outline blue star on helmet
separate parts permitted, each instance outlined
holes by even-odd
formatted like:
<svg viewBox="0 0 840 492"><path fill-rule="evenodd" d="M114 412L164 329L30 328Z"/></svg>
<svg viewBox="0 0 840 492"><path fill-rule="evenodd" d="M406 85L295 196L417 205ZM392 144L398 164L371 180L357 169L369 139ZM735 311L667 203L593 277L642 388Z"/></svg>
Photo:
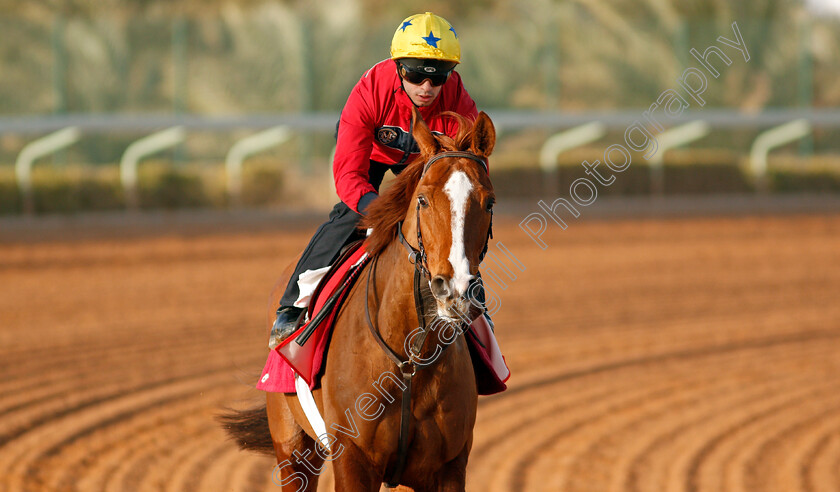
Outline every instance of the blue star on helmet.
<svg viewBox="0 0 840 492"><path fill-rule="evenodd" d="M437 37L436 38L431 30L428 37L421 37L421 39L425 40L427 44L435 48L437 48L437 42L441 40L441 38Z"/></svg>
<svg viewBox="0 0 840 492"><path fill-rule="evenodd" d="M451 31L452 31L456 38L458 38L458 34L457 33L451 25L449 29Z"/></svg>
<svg viewBox="0 0 840 492"><path fill-rule="evenodd" d="M404 22L403 22L400 28L400 30L404 32L407 27L411 25L412 25L411 21L406 21Z"/></svg>

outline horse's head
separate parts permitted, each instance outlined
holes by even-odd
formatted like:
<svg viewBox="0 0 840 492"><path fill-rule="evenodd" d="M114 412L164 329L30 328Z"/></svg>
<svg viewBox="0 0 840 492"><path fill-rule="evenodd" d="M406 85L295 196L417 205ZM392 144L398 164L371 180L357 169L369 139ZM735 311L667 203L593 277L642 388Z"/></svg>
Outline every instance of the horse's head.
<svg viewBox="0 0 840 492"><path fill-rule="evenodd" d="M421 150L421 156L408 167L382 196L371 204L362 226L374 228L368 243L368 252L378 255L402 233L402 241L419 256L419 265L427 271L430 288L437 304L437 315L454 320L459 313L468 313L471 304L464 296L477 272L489 236L494 200L493 188L487 172L486 161L495 143L495 130L489 117L483 111L473 124L465 118L453 113L447 114L458 122L458 132L454 138L433 134L415 109L413 120L413 135Z"/></svg>
<svg viewBox="0 0 840 492"><path fill-rule="evenodd" d="M431 291L436 300L438 315L445 318L457 318L457 312L468 313L471 305L465 295L472 279L477 275L480 261L488 240L495 198L486 163L495 143L495 130L489 117L482 112L470 129L469 121L459 121L459 138L453 139L433 134L415 111L413 135L421 150L420 161L424 167L412 198L413 206L409 206L403 228L404 235L412 244L415 237L422 245L425 253Z"/></svg>

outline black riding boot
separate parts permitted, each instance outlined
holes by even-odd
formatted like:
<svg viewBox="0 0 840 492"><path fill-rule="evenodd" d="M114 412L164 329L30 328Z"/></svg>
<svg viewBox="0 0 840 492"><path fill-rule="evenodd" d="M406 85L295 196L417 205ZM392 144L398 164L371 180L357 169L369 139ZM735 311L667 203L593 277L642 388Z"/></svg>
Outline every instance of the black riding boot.
<svg viewBox="0 0 840 492"><path fill-rule="evenodd" d="M277 317L271 330L269 341L269 348L272 350L281 344L287 338L294 333L297 322L304 309L292 306L281 306L277 311Z"/></svg>

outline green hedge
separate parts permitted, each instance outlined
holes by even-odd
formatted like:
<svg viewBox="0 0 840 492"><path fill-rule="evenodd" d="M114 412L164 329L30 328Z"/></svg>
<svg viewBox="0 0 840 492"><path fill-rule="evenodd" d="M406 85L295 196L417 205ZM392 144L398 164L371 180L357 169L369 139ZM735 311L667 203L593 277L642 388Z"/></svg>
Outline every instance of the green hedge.
<svg viewBox="0 0 840 492"><path fill-rule="evenodd" d="M43 167L33 171L33 202L36 213L73 213L84 211L119 210L127 206L116 168L96 170L82 167L53 168ZM171 209L189 207L224 207L230 205L225 194L223 172L219 167L178 169L154 163L142 166L138 179L138 199L143 209ZM669 164L664 167L665 194L740 193L753 191L753 184L737 164ZM559 166L555 182L548 182L540 170L534 167L493 169L492 176L497 195L501 198L531 198L551 193L568 194L570 184L576 179L587 176L581 166ZM249 165L244 169L242 205L259 206L283 203L284 175L277 165ZM840 192L840 174L827 170L806 171L786 169L772 169L768 174L768 183L772 192ZM616 176L615 182L609 186L598 185L599 195L641 195L650 193L650 176L648 166L632 166ZM21 214L23 209L22 197L11 172L0 173L0 214Z"/></svg>
<svg viewBox="0 0 840 492"><path fill-rule="evenodd" d="M803 190L818 192L840 192L840 175L829 171L813 171L805 173L781 170L772 170L768 172L768 179L770 188L775 191L786 192L795 192Z"/></svg>
<svg viewBox="0 0 840 492"><path fill-rule="evenodd" d="M736 165L704 164L688 165L665 165L663 169L664 193L669 194L730 193L748 192L753 189L748 177ZM530 168L500 169L491 171L496 195L523 198L535 196L535 194L558 193L562 195L568 195L571 183L580 178L587 178L595 184L595 178L585 174L583 166L558 166L554 181L549 181L540 169ZM599 196L643 195L651 193L651 181L650 168L646 165L632 165L621 173L613 173L602 164L597 169L606 180L612 174L616 178L609 186L596 184Z"/></svg>
<svg viewBox="0 0 840 492"><path fill-rule="evenodd" d="M42 167L32 171L32 199L35 212L39 214L62 213L74 213L84 211L118 210L126 208L126 201L116 168L96 169L69 166L61 169ZM224 172L218 168L207 170L186 168L178 169L154 163L142 166L138 176L138 198L140 207L144 209L172 209L190 207L223 207L228 205L224 187ZM276 166L247 166L243 172L242 203L249 206L258 206L279 203L282 197L283 173ZM0 215L21 214L24 208L21 193L16 183L13 173L0 173Z"/></svg>
<svg viewBox="0 0 840 492"><path fill-rule="evenodd" d="M747 193L755 191L755 186L751 178L737 165L710 164L666 165L663 169L664 194L669 195L683 195L713 193ZM552 182L539 169L528 168L499 169L491 171L496 194L501 197L528 198L541 195L553 194L568 195L570 186L576 179L584 177L594 182L593 177L586 175L582 166L560 166ZM768 171L768 182L770 191L783 193L800 192L840 192L840 173L829 171L809 171L782 169ZM651 181L650 168L645 165L630 167L622 173L615 173L615 179L610 186L596 185L600 196L644 195L651 193ZM607 179L612 173L602 165L597 168Z"/></svg>
<svg viewBox="0 0 840 492"><path fill-rule="evenodd" d="M21 212L22 203L18 188L12 176L12 180L4 176L0 177L0 214L16 214Z"/></svg>
<svg viewBox="0 0 840 492"><path fill-rule="evenodd" d="M249 206L256 206L268 204L279 203L281 199L284 180L282 174L271 168L262 166L254 166L243 178L243 185L242 204Z"/></svg>
<svg viewBox="0 0 840 492"><path fill-rule="evenodd" d="M139 176L138 191L139 205L143 208L151 209L156 208L170 209L209 206L213 205L206 190L201 178L197 175L178 170L164 168L153 172L145 172Z"/></svg>

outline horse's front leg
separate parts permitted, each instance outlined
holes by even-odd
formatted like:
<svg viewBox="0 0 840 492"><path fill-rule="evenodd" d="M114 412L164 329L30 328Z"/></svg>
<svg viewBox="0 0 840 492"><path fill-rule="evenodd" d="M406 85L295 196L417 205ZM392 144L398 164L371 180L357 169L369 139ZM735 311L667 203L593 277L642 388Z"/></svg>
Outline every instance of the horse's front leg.
<svg viewBox="0 0 840 492"><path fill-rule="evenodd" d="M439 492L464 492L465 488L467 463L471 447L471 439L456 458L444 464L439 474L436 491Z"/></svg>
<svg viewBox="0 0 840 492"><path fill-rule="evenodd" d="M317 467L313 473L313 467L323 464L323 461L313 463L314 459L301 464L301 458L294 456L286 456L284 451L277 450L277 457L278 463L272 471L271 480L274 485L279 486L281 492L316 492L318 488L319 471Z"/></svg>
<svg viewBox="0 0 840 492"><path fill-rule="evenodd" d="M345 441L343 444L344 448L341 454L335 458L332 462L333 469L335 477L335 492L379 492L381 484L381 477L374 474L369 463L363 454L354 446L350 443Z"/></svg>

